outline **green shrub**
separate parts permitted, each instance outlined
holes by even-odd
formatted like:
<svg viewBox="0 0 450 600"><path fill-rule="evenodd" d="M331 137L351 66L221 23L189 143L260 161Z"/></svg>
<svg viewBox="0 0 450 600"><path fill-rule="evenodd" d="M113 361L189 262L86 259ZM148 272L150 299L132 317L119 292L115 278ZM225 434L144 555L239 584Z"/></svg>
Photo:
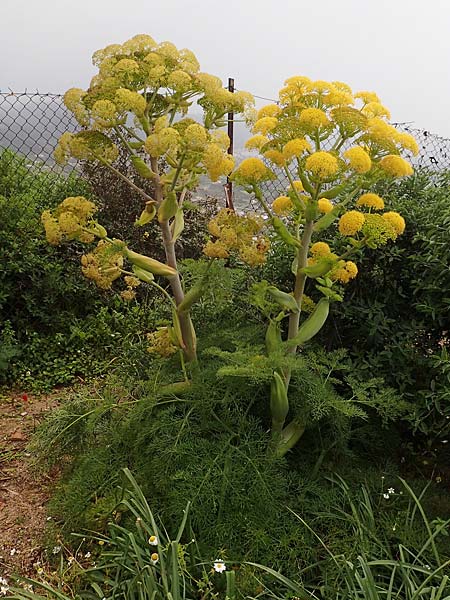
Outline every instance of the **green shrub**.
<svg viewBox="0 0 450 600"><path fill-rule="evenodd" d="M140 329L142 316L136 307L129 307L111 294L101 293L81 276L79 267L80 253L78 248L61 250L47 245L40 219L41 210L53 207L66 197L86 193L88 184L75 175L66 176L30 169L25 159L4 150L0 156L0 211L2 215L2 224L0 228L0 246L3 250L0 270L0 383L20 381L21 385L47 387L71 381L76 376L94 375L105 368L105 364L120 351L122 340Z"/></svg>
<svg viewBox="0 0 450 600"><path fill-rule="evenodd" d="M449 297L450 283L450 246L448 242L448 233L450 225L450 174L432 175L421 172L386 190L380 190L389 206L406 216L406 231L395 246L386 246L377 253L367 254L362 260L360 275L351 285L351 289L341 306L336 306L336 318L332 327L325 329L324 338L329 348L344 347L348 348L355 370L363 377L381 377L413 404L415 410L412 425L414 430L424 434L427 449L431 451L450 435L450 365L448 354L450 323Z"/></svg>

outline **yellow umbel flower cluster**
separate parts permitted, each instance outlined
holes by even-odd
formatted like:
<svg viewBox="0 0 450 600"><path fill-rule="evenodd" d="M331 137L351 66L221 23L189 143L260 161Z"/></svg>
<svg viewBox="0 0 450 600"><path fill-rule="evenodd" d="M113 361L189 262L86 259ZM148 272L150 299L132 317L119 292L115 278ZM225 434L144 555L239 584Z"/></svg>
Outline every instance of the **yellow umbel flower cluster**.
<svg viewBox="0 0 450 600"><path fill-rule="evenodd" d="M356 264L352 261L347 261L341 260L335 269L333 269L330 275L331 279L339 282L345 284L356 277L358 273L358 269Z"/></svg>
<svg viewBox="0 0 450 600"><path fill-rule="evenodd" d="M78 135L64 134L55 152L56 161L64 163L71 158L111 163L118 157L118 150L109 137L110 131L134 155L131 162L140 175L151 179L154 175L150 166L154 159L164 158L169 167L169 173L162 182L169 185L174 177L181 188L194 188L201 174L206 172L213 181L230 173L234 165L233 160L227 153L229 138L217 128L223 127L227 112L242 113L255 104L251 94L241 91L233 93L224 88L220 78L200 71L199 64L193 53L186 49L179 50L169 42L158 43L149 35L137 35L122 44L112 44L94 54L93 61L98 70L87 91L78 88L68 89L63 100L85 130ZM203 124L183 118L194 100L204 109ZM152 160L143 158L138 150L145 150Z"/></svg>
<svg viewBox="0 0 450 600"><path fill-rule="evenodd" d="M252 131L255 135L247 142L247 148L260 151L263 157L284 170L295 166L308 194L312 195L315 187L333 183L340 178L346 180L367 174L371 182L384 177L403 177L412 173L412 167L400 154L405 150L417 155L418 149L417 142L410 134L399 131L387 122L391 115L374 92L361 91L354 94L349 86L341 82L314 81L304 76L295 76L287 79L279 94L280 104L270 104L260 109ZM341 187L344 192L344 180Z"/></svg>
<svg viewBox="0 0 450 600"><path fill-rule="evenodd" d="M159 327L156 331L147 334L147 339L150 344L147 349L148 352L155 355L166 358L177 352L178 348L174 343L168 327Z"/></svg>
<svg viewBox="0 0 450 600"><path fill-rule="evenodd" d="M383 214L367 213L352 210L341 216L338 227L341 234L345 236L353 236L360 232L364 237L370 247L375 248L385 244L390 240L394 240L405 231L405 222L402 216L396 212L392 211ZM358 201L360 206L367 206L376 210L382 210L384 203L382 199L375 194L364 194Z"/></svg>
<svg viewBox="0 0 450 600"><path fill-rule="evenodd" d="M345 151L343 155L349 162L349 167L358 173L365 173L371 170L372 164L371 158L365 150L359 146L355 146Z"/></svg>
<svg viewBox="0 0 450 600"><path fill-rule="evenodd" d="M257 134L248 139L245 144L245 148L249 150L258 150L263 147L263 146L269 142L269 140L266 136L258 134Z"/></svg>
<svg viewBox="0 0 450 600"><path fill-rule="evenodd" d="M294 138L285 144L282 150L283 157L287 160L290 160L296 157L300 157L303 153L312 151L310 143L304 138Z"/></svg>
<svg viewBox="0 0 450 600"><path fill-rule="evenodd" d="M338 226L340 234L347 236L352 236L360 231L365 221L365 217L363 213L353 210L351 210L340 217Z"/></svg>
<svg viewBox="0 0 450 600"><path fill-rule="evenodd" d="M49 210L44 211L40 217L45 229L47 241L53 245L58 245L64 240L72 240L76 239L84 243L88 243L94 240L96 232L91 230L95 223L91 220L93 215L97 210L96 205L82 196L66 198L53 212Z"/></svg>
<svg viewBox="0 0 450 600"><path fill-rule="evenodd" d="M270 149L266 151L265 151L263 155L264 157L275 165L279 167L283 167L285 165L286 161L284 154L278 150L274 149Z"/></svg>
<svg viewBox="0 0 450 600"><path fill-rule="evenodd" d="M390 211L383 214L382 216L392 227L395 231L397 235L401 235L404 231L406 226L404 218L398 213L394 211Z"/></svg>
<svg viewBox="0 0 450 600"><path fill-rule="evenodd" d="M135 298L136 294L135 290L142 282L136 277L128 275L124 277L125 284L126 282L127 288L120 292L120 296L124 301L129 302Z"/></svg>
<svg viewBox="0 0 450 600"><path fill-rule="evenodd" d="M82 131L76 134L68 133L64 133L59 140L56 148L54 152L54 157L57 163L62 165L66 164L71 157L81 160L94 161L99 161L107 163L112 163L117 159L119 152L117 146L105 135L98 131Z"/></svg>
<svg viewBox="0 0 450 600"><path fill-rule="evenodd" d="M213 258L227 258L232 250L236 250L243 261L252 266L263 264L266 259L266 255L270 245L268 240L261 232L264 222L259 216L248 214L241 216L228 209L221 209L217 215L209 222L208 227L209 232L216 238L216 241L209 240L203 250L206 256Z"/></svg>
<svg viewBox="0 0 450 600"><path fill-rule="evenodd" d="M383 210L385 205L383 199L378 195L374 193L366 193L361 195L357 201L356 204L357 207L364 207L371 208L375 210Z"/></svg>
<svg viewBox="0 0 450 600"><path fill-rule="evenodd" d="M272 205L272 209L275 214L280 215L284 215L290 212L294 207L292 200L287 196L279 196L273 201Z"/></svg>
<svg viewBox="0 0 450 600"><path fill-rule="evenodd" d="M325 181L331 179L337 173L339 166L336 157L328 152L318 151L307 157L305 164L305 169L311 172L313 177L321 181Z"/></svg>
<svg viewBox="0 0 450 600"><path fill-rule="evenodd" d="M399 156L395 155L389 155L382 158L379 163L380 168L390 176L393 177L401 177L410 175L414 172L411 166L406 160Z"/></svg>
<svg viewBox="0 0 450 600"><path fill-rule="evenodd" d="M323 242L317 242L313 244L312 244L310 248L310 252L314 258L326 256L331 254L331 250L329 245L327 243Z"/></svg>
<svg viewBox="0 0 450 600"><path fill-rule="evenodd" d="M327 214L333 210L333 205L331 201L329 199L325 198L320 198L317 203L319 212L323 214Z"/></svg>
<svg viewBox="0 0 450 600"><path fill-rule="evenodd" d="M107 242L101 239L94 251L81 257L82 271L85 277L94 281L99 288L104 289L110 289L113 281L121 276L121 270L123 266L123 251L122 246Z"/></svg>
<svg viewBox="0 0 450 600"><path fill-rule="evenodd" d="M245 158L233 173L231 178L238 183L246 185L251 184L257 184L270 179L274 179L275 177L272 171L259 159L255 157Z"/></svg>

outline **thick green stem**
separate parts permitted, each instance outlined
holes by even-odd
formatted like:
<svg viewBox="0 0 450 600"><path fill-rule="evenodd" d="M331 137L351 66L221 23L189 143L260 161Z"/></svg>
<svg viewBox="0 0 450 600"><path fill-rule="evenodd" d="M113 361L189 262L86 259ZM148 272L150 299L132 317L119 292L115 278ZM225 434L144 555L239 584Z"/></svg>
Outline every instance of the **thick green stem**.
<svg viewBox="0 0 450 600"><path fill-rule="evenodd" d="M306 276L302 271L303 268L307 266L307 261L309 248L313 231L313 221L307 221L305 225L300 247L297 253L297 268L294 292L294 297L300 309L306 281ZM299 327L300 310L289 315L288 339L292 339L297 335ZM290 353L295 353L297 349L297 345L289 349Z"/></svg>
<svg viewBox="0 0 450 600"><path fill-rule="evenodd" d="M306 281L306 275L301 271L307 265L308 253L312 235L314 222L310 220L306 222L301 242L301 246L297 252L297 268L294 292L294 297L297 303L299 310L289 315L288 339L292 339L297 335L299 328L299 324L301 304ZM303 434L305 430L305 424L295 420L290 423L281 431L272 424L272 431L278 439L274 451L277 456L283 456L296 444ZM287 392L288 392L291 376L291 369L287 368L283 373ZM296 352L298 346L293 346L288 350L291 354Z"/></svg>
<svg viewBox="0 0 450 600"><path fill-rule="evenodd" d="M159 223L160 225L167 264L176 270L177 274L169 279L170 284L176 305L180 305L184 298L184 293L177 267L177 262L175 250L175 244L170 229L169 222L166 220ZM183 351L187 362L194 362L196 359L196 345L194 337L194 331L189 312L183 312L178 315L179 319L182 336L185 347ZM152 157L151 162L152 171L156 174L154 181L155 187L155 199L159 204L164 200L162 185L160 181L157 160L158 159Z"/></svg>

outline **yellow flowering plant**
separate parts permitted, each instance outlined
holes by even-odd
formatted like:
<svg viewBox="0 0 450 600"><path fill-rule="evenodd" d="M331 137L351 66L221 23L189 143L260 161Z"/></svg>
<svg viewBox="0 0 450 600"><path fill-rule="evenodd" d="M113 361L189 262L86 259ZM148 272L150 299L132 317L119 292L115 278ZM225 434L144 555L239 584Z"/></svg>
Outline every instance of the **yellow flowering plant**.
<svg viewBox="0 0 450 600"><path fill-rule="evenodd" d="M417 143L412 136L399 132L388 123L389 113L373 92L353 93L349 86L340 82L313 81L306 77L290 77L279 92L279 103L263 107L258 113L247 148L260 154L243 160L230 177L255 196L275 237L295 254L292 270L294 277L293 288L289 293L263 282L259 286L260 294L269 294L277 307L270 317L266 338L267 354L279 365L279 356L293 354L318 333L327 320L331 302L342 300L345 285L358 275L358 267L352 258L358 257L364 247L375 248L394 240L403 233L405 226L404 218L396 212L384 212L384 200L371 190L378 180L388 178L403 177L412 173L412 166L400 155L404 151L418 153ZM296 416L288 423L291 368L274 366L270 397L274 451L281 456L294 446L303 434L308 423ZM209 230L215 240L207 243L205 253L210 256L227 256L234 243L222 241L222 233L213 223ZM263 195L264 183L275 179L281 194L271 202ZM312 310L311 299L305 296L305 285L310 279L322 296ZM320 238L326 235L329 239L329 228L334 228L342 252L338 253ZM287 320L285 339L282 339L282 321ZM300 317L304 312L312 312L305 320ZM214 247L220 248L224 253L212 252ZM262 255L267 251L269 245L264 243ZM259 307L265 306L264 300L259 298Z"/></svg>
<svg viewBox="0 0 450 600"><path fill-rule="evenodd" d="M87 90L72 88L65 93L64 102L83 129L77 133L63 133L54 154L57 162L64 164L71 159L90 161L108 168L125 181L142 197L143 209L136 223L140 227L156 218L160 227L165 254L165 263L135 252L122 241L110 238L106 230L95 219L96 206L85 198L67 198L55 211L47 211L41 216L48 241L55 246L65 240L77 240L87 244L99 239L97 247L82 257L82 272L102 289L109 288L116 279L125 275L126 290L122 291L122 298L128 301L134 299L136 286L143 282L156 286L172 304L173 321L170 327L159 330L150 336L150 352L163 348L162 354L167 356L174 350L181 350L182 357L188 361L196 361L195 333L190 316L190 307L201 296L201 289L185 290L178 270L175 243L184 229L183 204L186 193L195 188L202 173L214 181L232 172L234 160L227 152L231 141L222 129L228 112L242 113L253 104L253 97L245 92L232 93L224 88L219 78L201 71L196 56L188 49L178 49L170 42L157 43L148 35L137 35L122 44L112 44L94 53L92 62L98 69ZM211 256L222 256L227 251L222 248L237 247L244 260L257 263L259 256L252 238L261 227L258 221L243 218L239 234L235 240L230 238L230 228L226 223L218 225L221 229L220 243L216 243ZM152 197L114 166L119 153L119 144L128 154L132 165L140 176L151 181L154 192ZM204 110L201 124L188 116L188 109L194 102ZM171 295L155 281L155 276L166 277L171 289Z"/></svg>

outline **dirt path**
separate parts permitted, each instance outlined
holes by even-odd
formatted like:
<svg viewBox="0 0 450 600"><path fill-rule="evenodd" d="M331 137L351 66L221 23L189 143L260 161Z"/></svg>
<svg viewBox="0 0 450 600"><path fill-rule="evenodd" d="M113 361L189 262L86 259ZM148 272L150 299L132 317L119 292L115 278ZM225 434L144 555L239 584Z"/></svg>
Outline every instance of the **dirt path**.
<svg viewBox="0 0 450 600"><path fill-rule="evenodd" d="M0 577L8 578L12 573L33 576L42 561L42 538L47 519L45 506L49 496L49 491L53 482L50 477L34 474L30 468L31 455L26 451L27 442L46 412L58 404L51 396L34 397L30 395L12 394L5 396L0 395Z"/></svg>

